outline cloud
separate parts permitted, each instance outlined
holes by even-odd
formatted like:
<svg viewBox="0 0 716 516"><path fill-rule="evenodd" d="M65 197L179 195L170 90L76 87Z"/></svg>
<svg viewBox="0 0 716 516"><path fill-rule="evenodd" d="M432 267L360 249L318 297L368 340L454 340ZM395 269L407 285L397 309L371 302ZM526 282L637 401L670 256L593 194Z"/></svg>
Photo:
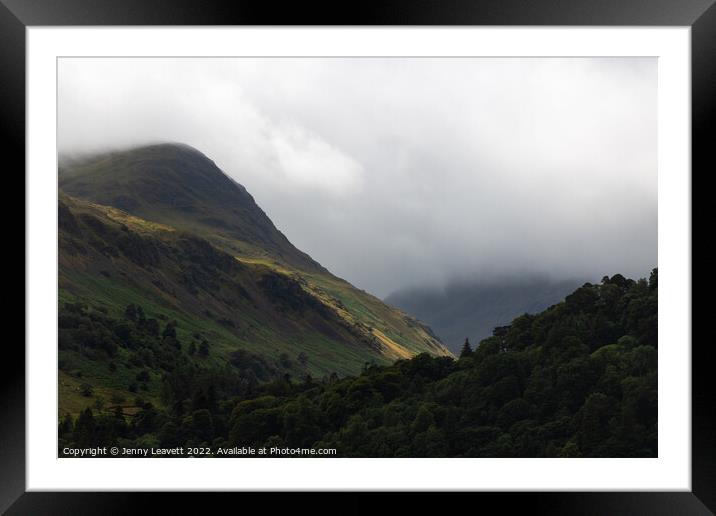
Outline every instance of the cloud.
<svg viewBox="0 0 716 516"><path fill-rule="evenodd" d="M362 172L359 162L299 123L272 119L247 98L239 83L204 73L200 63L189 63L187 67L175 61L154 67L153 60L117 60L90 59L62 61L60 76L60 115L59 148L69 152L135 145L157 140L188 142L213 157L220 157L229 166L239 164L262 176L277 188L290 191L295 188L312 189L340 195L359 186Z"/></svg>
<svg viewBox="0 0 716 516"><path fill-rule="evenodd" d="M354 159L329 144L319 136L298 125L291 125L282 127L271 132L270 142L277 161L277 167L282 173L282 177L286 180L297 185L323 189L335 194L345 194L357 187L360 181L363 170L362 166Z"/></svg>
<svg viewBox="0 0 716 516"><path fill-rule="evenodd" d="M445 283L459 277L477 278L528 272L599 278L605 274L645 275L657 263L656 64L655 58L387 59L83 59L59 60L59 145L65 151L101 149L159 140L184 142L199 148L246 188L292 242L337 274L380 296L408 286Z"/></svg>

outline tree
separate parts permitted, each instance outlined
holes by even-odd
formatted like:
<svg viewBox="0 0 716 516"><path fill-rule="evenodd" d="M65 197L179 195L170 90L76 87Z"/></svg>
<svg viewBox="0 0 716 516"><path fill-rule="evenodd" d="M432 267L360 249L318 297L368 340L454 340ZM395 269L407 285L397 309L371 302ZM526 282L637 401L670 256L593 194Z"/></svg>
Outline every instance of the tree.
<svg viewBox="0 0 716 516"><path fill-rule="evenodd" d="M460 358L470 357L473 353L473 351L469 342L469 338L466 338L464 343L460 354Z"/></svg>
<svg viewBox="0 0 716 516"><path fill-rule="evenodd" d="M150 318L143 321L141 327L149 334L155 337L159 335L160 326L158 321L154 318Z"/></svg>
<svg viewBox="0 0 716 516"><path fill-rule="evenodd" d="M138 305L131 304L126 307L124 315L126 319L130 320L134 322L143 322L145 319L145 315L142 307Z"/></svg>
<svg viewBox="0 0 716 516"><path fill-rule="evenodd" d="M658 286L658 269L654 268L651 273L650 276L649 281L649 285L650 289L655 290L657 290Z"/></svg>
<svg viewBox="0 0 716 516"><path fill-rule="evenodd" d="M578 443L580 450L589 451L593 451L609 437L610 431L608 423L610 419L618 409L614 400L601 393L597 392L590 395L586 400L581 410L581 422L578 434Z"/></svg>
<svg viewBox="0 0 716 516"><path fill-rule="evenodd" d="M60 436L73 432L74 424L71 414L67 413L59 425L58 432Z"/></svg>
<svg viewBox="0 0 716 516"><path fill-rule="evenodd" d="M302 351L298 354L297 359L298 361L301 366L306 367L308 363L309 358L307 354Z"/></svg>
<svg viewBox="0 0 716 516"><path fill-rule="evenodd" d="M137 319L137 312L135 304L131 304L126 307L125 312L125 318L132 321L136 321Z"/></svg>
<svg viewBox="0 0 716 516"><path fill-rule="evenodd" d="M80 392L82 396L86 397L90 397L93 393L93 389L91 385L87 383L83 383L80 387Z"/></svg>
<svg viewBox="0 0 716 516"><path fill-rule="evenodd" d="M417 412L416 416L412 424L412 428L414 432L418 433L426 431L431 426L435 424L434 418L428 406L423 403L419 408Z"/></svg>
<svg viewBox="0 0 716 516"><path fill-rule="evenodd" d="M176 331L176 322L174 321L170 321L165 327L164 331L162 333L162 337L170 337L176 339L177 336Z"/></svg>
<svg viewBox="0 0 716 516"><path fill-rule="evenodd" d="M203 441L209 441L214 433L214 423L210 412L206 409L200 409L194 411L187 422L190 430Z"/></svg>
<svg viewBox="0 0 716 516"><path fill-rule="evenodd" d="M96 446L96 442L94 442L94 436L96 429L96 425L91 408L87 408L81 412L76 422L73 434L73 440L75 444L80 447L91 446Z"/></svg>

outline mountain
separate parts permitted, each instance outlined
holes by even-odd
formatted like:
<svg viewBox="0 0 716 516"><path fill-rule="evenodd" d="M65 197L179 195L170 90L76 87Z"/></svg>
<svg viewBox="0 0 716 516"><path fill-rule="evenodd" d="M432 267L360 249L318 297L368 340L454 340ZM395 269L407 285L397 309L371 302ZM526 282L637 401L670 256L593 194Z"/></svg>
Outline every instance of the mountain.
<svg viewBox="0 0 716 516"><path fill-rule="evenodd" d="M428 324L453 353L458 353L467 337L474 344L492 335L493 329L506 324L514 318L525 313L537 313L560 301L585 281L573 280L554 280L539 276L525 276L486 283L467 282L453 283L443 288L416 288L399 291L388 296L384 302L414 315Z"/></svg>
<svg viewBox="0 0 716 516"><path fill-rule="evenodd" d="M328 377L355 374L368 364L386 364L424 352L441 356L451 355L426 325L337 277L290 243L242 186L229 178L199 151L183 145L163 144L62 161L59 174L58 238L59 250L59 304L60 414L77 413L92 403L108 403L138 396L145 402L167 405L167 381L181 373L192 377L223 378L221 386L212 382L212 392L221 391L226 396L276 378Z"/></svg>
<svg viewBox="0 0 716 516"><path fill-rule="evenodd" d="M216 246L234 254L252 258L273 260L281 264L307 271L327 272L306 254L296 249L276 227L243 186L228 177L207 157L192 147L176 144L158 144L125 151L114 152L63 163L59 171L59 188L70 196L117 208L138 217L202 236Z"/></svg>

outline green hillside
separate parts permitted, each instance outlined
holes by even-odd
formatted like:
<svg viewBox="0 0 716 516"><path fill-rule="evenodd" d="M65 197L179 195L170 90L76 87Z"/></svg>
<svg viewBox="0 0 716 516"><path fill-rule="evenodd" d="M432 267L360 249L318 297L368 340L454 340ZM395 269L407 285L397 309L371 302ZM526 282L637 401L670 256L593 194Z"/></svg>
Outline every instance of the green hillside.
<svg viewBox="0 0 716 516"><path fill-rule="evenodd" d="M159 407L171 402L165 391L174 374L185 374L199 378L222 378L221 396L233 395L277 378L291 378L343 376L360 372L367 363L385 364L423 352L439 355L450 354L425 325L333 275L288 242L243 188L225 176L212 162L193 149L175 145L159 145L64 163L60 173L59 226L59 319L60 415L76 414L89 405L120 406L131 413L148 401Z"/></svg>

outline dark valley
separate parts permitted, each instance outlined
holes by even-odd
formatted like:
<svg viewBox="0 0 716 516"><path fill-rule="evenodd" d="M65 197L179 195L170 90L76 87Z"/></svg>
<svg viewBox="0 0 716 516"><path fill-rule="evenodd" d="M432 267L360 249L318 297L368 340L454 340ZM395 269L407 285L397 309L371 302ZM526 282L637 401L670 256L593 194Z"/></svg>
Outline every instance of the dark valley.
<svg viewBox="0 0 716 516"><path fill-rule="evenodd" d="M507 277L480 283L465 281L451 283L443 288L415 288L398 291L387 297L385 302L416 316L427 323L453 353L459 353L465 339L475 343L492 335L494 327L506 325L517 316L527 313L537 313L561 301L578 287L586 282L585 280L563 280L559 281L536 275L523 275L525 276Z"/></svg>

